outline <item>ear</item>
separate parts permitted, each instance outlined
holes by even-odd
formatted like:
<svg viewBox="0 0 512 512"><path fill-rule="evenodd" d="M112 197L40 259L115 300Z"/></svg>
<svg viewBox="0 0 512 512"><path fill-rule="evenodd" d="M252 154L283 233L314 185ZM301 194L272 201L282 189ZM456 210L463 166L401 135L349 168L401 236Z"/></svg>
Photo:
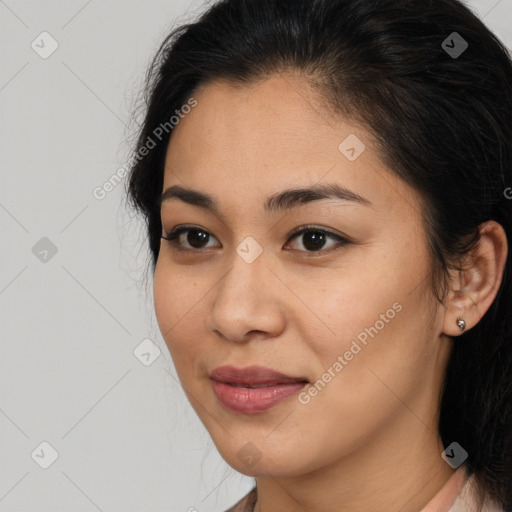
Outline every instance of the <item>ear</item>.
<svg viewBox="0 0 512 512"><path fill-rule="evenodd" d="M507 238L503 227L495 221L487 221L479 225L480 240L476 248L465 257L462 271L450 271L451 285L446 301L446 305L443 327L443 332L449 336L457 336L463 333L457 325L457 318L460 317L465 321L467 330L476 325L484 315L494 301L502 281L508 250Z"/></svg>

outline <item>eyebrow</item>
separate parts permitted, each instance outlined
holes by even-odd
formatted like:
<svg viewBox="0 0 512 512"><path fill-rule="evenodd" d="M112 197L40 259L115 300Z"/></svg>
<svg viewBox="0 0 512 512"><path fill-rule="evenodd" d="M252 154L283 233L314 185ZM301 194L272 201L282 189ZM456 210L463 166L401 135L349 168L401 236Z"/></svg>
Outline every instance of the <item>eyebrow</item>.
<svg viewBox="0 0 512 512"><path fill-rule="evenodd" d="M267 213L276 213L284 210L288 210L310 202L327 199L336 199L352 202L366 206L372 206L371 202L362 196L346 188L336 184L319 184L306 188L298 188L288 189L270 196L267 200L264 207ZM212 196L195 190L182 187L177 184L166 189L161 196L159 200L159 208L164 203L173 199L178 199L188 204L208 210L216 214L220 214L218 203Z"/></svg>

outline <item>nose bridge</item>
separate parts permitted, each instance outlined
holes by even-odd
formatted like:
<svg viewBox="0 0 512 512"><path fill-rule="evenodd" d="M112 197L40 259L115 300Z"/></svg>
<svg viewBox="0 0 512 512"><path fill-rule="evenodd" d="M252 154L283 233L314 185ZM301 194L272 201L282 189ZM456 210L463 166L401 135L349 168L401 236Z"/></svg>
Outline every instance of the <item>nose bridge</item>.
<svg viewBox="0 0 512 512"><path fill-rule="evenodd" d="M249 331L259 331L276 335L283 325L283 320L278 303L272 295L276 287L269 286L268 280L271 276L262 247L254 240L244 240L238 246L232 260L231 268L219 284L208 318L208 328L222 334L227 339L243 341Z"/></svg>
<svg viewBox="0 0 512 512"><path fill-rule="evenodd" d="M261 286L268 280L268 275L269 271L266 265L266 260L263 255L263 251L258 251L253 242L243 242L236 247L236 251L232 258L231 267L225 278L222 282L216 300L217 303L223 301L244 303L246 308L251 303L257 304L263 298L262 296L265 292L265 286Z"/></svg>
<svg viewBox="0 0 512 512"><path fill-rule="evenodd" d="M231 268L222 284L222 288L233 288L234 293L238 293L241 290L249 291L251 289L257 291L259 283L268 278L267 255L264 250L263 243L252 236L245 236L233 249L230 260Z"/></svg>

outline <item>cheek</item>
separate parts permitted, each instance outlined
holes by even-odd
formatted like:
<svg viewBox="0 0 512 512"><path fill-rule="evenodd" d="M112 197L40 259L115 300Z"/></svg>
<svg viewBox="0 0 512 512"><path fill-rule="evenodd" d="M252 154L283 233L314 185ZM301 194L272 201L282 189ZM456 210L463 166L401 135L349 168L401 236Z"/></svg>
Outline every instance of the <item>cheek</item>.
<svg viewBox="0 0 512 512"><path fill-rule="evenodd" d="M426 289L429 280L421 282L428 268L420 253L413 261L402 247L400 251L384 250L374 253L371 261L362 257L345 273L341 273L336 279L324 280L324 285L311 296L310 307L324 323L323 335L315 336L311 329L304 339L309 345L310 351L314 352L322 367L317 369L320 373L329 370L337 376L343 374L345 378L339 378L332 388L340 386L360 392L368 379L375 379L370 370L381 371L401 387L405 386L400 380L413 379L424 356L426 335L424 327L428 320L427 294ZM299 295L305 296L305 288Z"/></svg>
<svg viewBox="0 0 512 512"><path fill-rule="evenodd" d="M184 321L188 320L187 315L194 315L197 308L201 305L200 300L207 290L207 283L203 283L203 287L197 285L197 272L192 276L187 267L177 265L172 262L164 247L160 252L155 271L153 285L153 292L155 312L162 335L170 333L170 329L174 330Z"/></svg>
<svg viewBox="0 0 512 512"><path fill-rule="evenodd" d="M301 313L295 321L305 329L303 339L325 364L335 356L349 350L354 339L364 343L377 330L379 334L389 330L389 325L398 321L400 305L404 298L405 281L409 279L404 273L409 273L408 269L402 269L402 274L399 280L390 279L391 268L388 264L378 265L378 258L362 258L353 258L354 262L346 260L343 268L330 269L322 276L302 276L298 279L287 275L288 286L294 290L297 296L303 298L309 312L302 307L295 307L295 313Z"/></svg>
<svg viewBox="0 0 512 512"><path fill-rule="evenodd" d="M205 350L204 344L206 339L205 332L200 330L204 322L198 321L206 315L207 299L206 295L211 286L207 282L200 286L196 277L190 276L186 270L175 265L168 265L163 262L158 262L155 270L153 288L153 293L155 313L159 328L179 375L185 379L197 370L197 360Z"/></svg>
<svg viewBox="0 0 512 512"><path fill-rule="evenodd" d="M367 290L359 286L355 288L336 289L331 292L331 300L327 301L325 314L326 322L333 332L315 339L307 337L308 343L321 362L324 371L331 369L331 374L343 374L352 378L344 381L344 386L360 386L362 378L367 379L369 368L395 357L406 337L407 323L404 311L408 309L408 305L404 303L404 297L390 289L374 289L370 297Z"/></svg>
<svg viewBox="0 0 512 512"><path fill-rule="evenodd" d="M193 314L192 307L194 303L194 298L190 288L190 284L185 285L185 278L177 272L172 272L171 267L166 266L159 261L156 266L154 278L153 291L155 313L161 334L167 345L174 360L176 350L179 349L180 332L187 321L187 313Z"/></svg>
<svg viewBox="0 0 512 512"><path fill-rule="evenodd" d="M159 259L156 266L153 284L153 293L155 313L162 336L167 342L167 333L172 327L176 311L175 307L178 302L177 297L177 287L171 285L171 277L163 269Z"/></svg>
<svg viewBox="0 0 512 512"><path fill-rule="evenodd" d="M425 335L418 324L424 321L413 315L421 301L420 292L407 296L402 290L385 288L365 298L360 290L350 294L352 302L345 300L348 295L344 295L343 301L331 301L332 315L329 325L336 331L336 335L324 336L311 343L310 350L315 355L309 359L320 362L314 382L301 397L299 412L306 418L305 422L323 431L328 442L317 438L313 441L314 449L321 453L332 452L347 453L361 445L403 410L402 400L409 404L425 379L425 362L422 355Z"/></svg>

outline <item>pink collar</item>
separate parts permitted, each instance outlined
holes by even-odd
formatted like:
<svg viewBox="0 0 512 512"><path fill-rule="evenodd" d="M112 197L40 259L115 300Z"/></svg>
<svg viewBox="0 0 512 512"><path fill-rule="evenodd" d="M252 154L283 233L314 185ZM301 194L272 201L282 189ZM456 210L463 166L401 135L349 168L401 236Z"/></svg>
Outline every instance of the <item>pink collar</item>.
<svg viewBox="0 0 512 512"><path fill-rule="evenodd" d="M464 484L466 475L464 465L457 469L441 489L421 511L422 512L449 512Z"/></svg>

